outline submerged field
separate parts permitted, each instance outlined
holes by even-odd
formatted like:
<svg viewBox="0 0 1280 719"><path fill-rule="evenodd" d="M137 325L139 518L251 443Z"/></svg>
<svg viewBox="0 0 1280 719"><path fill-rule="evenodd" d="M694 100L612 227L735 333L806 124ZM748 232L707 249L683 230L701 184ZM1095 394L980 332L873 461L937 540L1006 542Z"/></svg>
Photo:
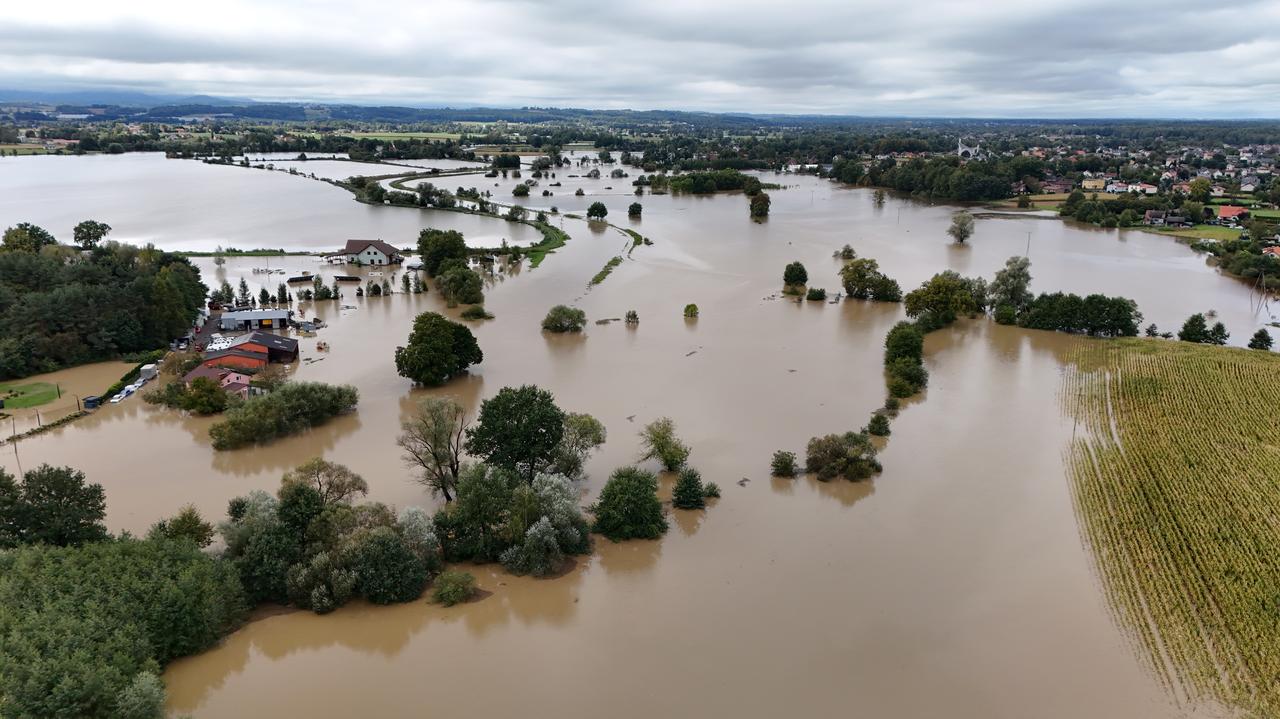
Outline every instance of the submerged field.
<svg viewBox="0 0 1280 719"><path fill-rule="evenodd" d="M1280 498L1280 447L1276 441L1275 407L1280 400L1280 357L1263 352L1217 348L1155 340L1085 343L1065 381L1065 399L1079 426L1069 459L1078 510L1113 606L1159 677L1185 699L1195 703L1214 700L1268 716L1280 715Z"/></svg>

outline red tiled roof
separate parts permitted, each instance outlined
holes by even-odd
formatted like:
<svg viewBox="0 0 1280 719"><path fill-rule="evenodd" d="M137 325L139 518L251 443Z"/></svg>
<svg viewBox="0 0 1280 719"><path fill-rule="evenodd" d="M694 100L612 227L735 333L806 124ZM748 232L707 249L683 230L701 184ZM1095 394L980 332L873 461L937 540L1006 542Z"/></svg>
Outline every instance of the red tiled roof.
<svg viewBox="0 0 1280 719"><path fill-rule="evenodd" d="M1218 217L1221 219L1236 217L1238 217L1248 213L1246 208L1238 206L1223 205L1218 208Z"/></svg>

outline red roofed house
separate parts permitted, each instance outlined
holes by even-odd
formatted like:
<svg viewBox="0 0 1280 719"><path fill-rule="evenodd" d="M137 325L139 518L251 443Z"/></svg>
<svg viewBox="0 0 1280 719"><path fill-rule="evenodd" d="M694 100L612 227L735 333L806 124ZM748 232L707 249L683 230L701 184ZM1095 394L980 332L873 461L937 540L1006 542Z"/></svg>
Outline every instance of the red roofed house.
<svg viewBox="0 0 1280 719"><path fill-rule="evenodd" d="M343 250L338 254L344 256L347 263L374 265L400 264L403 260L403 255L399 250L387 243L377 240L348 240Z"/></svg>
<svg viewBox="0 0 1280 719"><path fill-rule="evenodd" d="M1280 247L1271 246L1273 247L1266 247L1262 249L1262 254L1267 255L1274 257L1280 258Z"/></svg>
<svg viewBox="0 0 1280 719"><path fill-rule="evenodd" d="M1240 222L1246 219L1249 213L1248 209L1240 206L1223 205L1218 207L1218 217L1219 221L1224 223L1231 222Z"/></svg>

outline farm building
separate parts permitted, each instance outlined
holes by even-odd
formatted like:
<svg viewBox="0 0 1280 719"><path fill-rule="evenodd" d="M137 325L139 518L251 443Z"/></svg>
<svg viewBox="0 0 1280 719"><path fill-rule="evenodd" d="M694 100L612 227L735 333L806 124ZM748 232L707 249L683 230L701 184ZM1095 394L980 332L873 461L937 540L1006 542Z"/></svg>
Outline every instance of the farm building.
<svg viewBox="0 0 1280 719"><path fill-rule="evenodd" d="M239 310L224 312L220 317L220 325L222 330L245 330L283 328L287 327L290 314L290 310L280 309L258 309L254 310Z"/></svg>
<svg viewBox="0 0 1280 719"><path fill-rule="evenodd" d="M237 338L231 342L230 347L266 353L270 362L292 362L298 358L298 340L268 332L256 331Z"/></svg>
<svg viewBox="0 0 1280 719"><path fill-rule="evenodd" d="M400 264L403 260L403 254L397 249L389 244L379 240L348 240L344 249L334 256L344 258L347 263L373 265L381 265Z"/></svg>
<svg viewBox="0 0 1280 719"><path fill-rule="evenodd" d="M213 367L234 368L250 370L260 370L268 364L268 353L238 348L231 348L208 353L207 352L202 362L203 366Z"/></svg>

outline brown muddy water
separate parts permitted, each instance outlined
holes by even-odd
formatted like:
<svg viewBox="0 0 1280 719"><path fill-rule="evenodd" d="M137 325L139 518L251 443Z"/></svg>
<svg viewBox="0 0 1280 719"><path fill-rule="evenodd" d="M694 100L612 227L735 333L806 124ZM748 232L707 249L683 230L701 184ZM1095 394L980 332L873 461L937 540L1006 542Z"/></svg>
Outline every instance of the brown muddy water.
<svg viewBox="0 0 1280 719"><path fill-rule="evenodd" d="M627 256L630 239L615 229L564 219L573 240L541 265L494 279L485 305L498 318L473 326L486 358L470 375L432 392L455 395L472 410L504 385L533 383L552 390L563 408L592 413L608 426L609 441L589 463L583 502L592 500L612 468L635 460L639 426L667 414L693 448L691 462L724 493L706 512L673 511L671 532L659 542L598 543L569 575L547 581L512 577L491 566L471 568L490 597L446 610L422 601L389 608L352 605L325 617L295 612L254 621L211 652L178 661L165 674L172 710L202 719L278 715L399 717L461 712L484 716L774 716L1163 717L1208 714L1208 708L1179 706L1144 669L1111 617L1074 519L1062 453L1074 430L1058 405L1059 378L1075 338L969 320L927 338L928 392L906 404L881 455L885 473L863 484L770 479L767 469L774 449L798 451L815 434L859 428L884 397L880 343L902 311L898 305L799 303L777 297L783 264L801 259L815 284L836 290L834 250L847 241L909 288L943 268L989 276L1032 235L1033 289L1120 293L1136 298L1149 319L1170 327L1192 312L1216 307L1237 339L1254 331L1246 288L1220 276L1183 246L1148 234L1093 231L1026 217L980 220L971 248L953 248L944 237L952 208L894 200L876 209L869 193L787 175L767 223L750 222L744 197L644 197L644 220L625 220L630 193L605 194L629 180L586 181L610 207L610 220L652 237L594 289L587 281L613 255ZM221 516L229 498L255 488L273 490L285 470L316 454L349 465L370 481L370 498L400 506L433 503L414 482L394 446L399 423L424 395L395 374L392 353L418 311L445 310L435 293L326 302L300 309L331 324L318 335L333 347L322 354L305 338L297 378L355 384L362 394L358 411L308 433L254 449L215 454L207 438L208 419L185 418L132 399L0 452L0 465L72 464L106 487L111 529L136 531L192 502L207 516ZM332 273L310 258L233 258L220 270L199 259L208 280L276 284L283 275L253 275L255 265ZM590 324L581 336L545 336L537 323L555 303L577 304L593 322L638 310L640 326ZM352 211L436 218L449 214L362 206L340 197ZM689 301L702 308L696 322L680 317ZM275 173L303 189L324 184ZM0 221L19 221L9 207Z"/></svg>

